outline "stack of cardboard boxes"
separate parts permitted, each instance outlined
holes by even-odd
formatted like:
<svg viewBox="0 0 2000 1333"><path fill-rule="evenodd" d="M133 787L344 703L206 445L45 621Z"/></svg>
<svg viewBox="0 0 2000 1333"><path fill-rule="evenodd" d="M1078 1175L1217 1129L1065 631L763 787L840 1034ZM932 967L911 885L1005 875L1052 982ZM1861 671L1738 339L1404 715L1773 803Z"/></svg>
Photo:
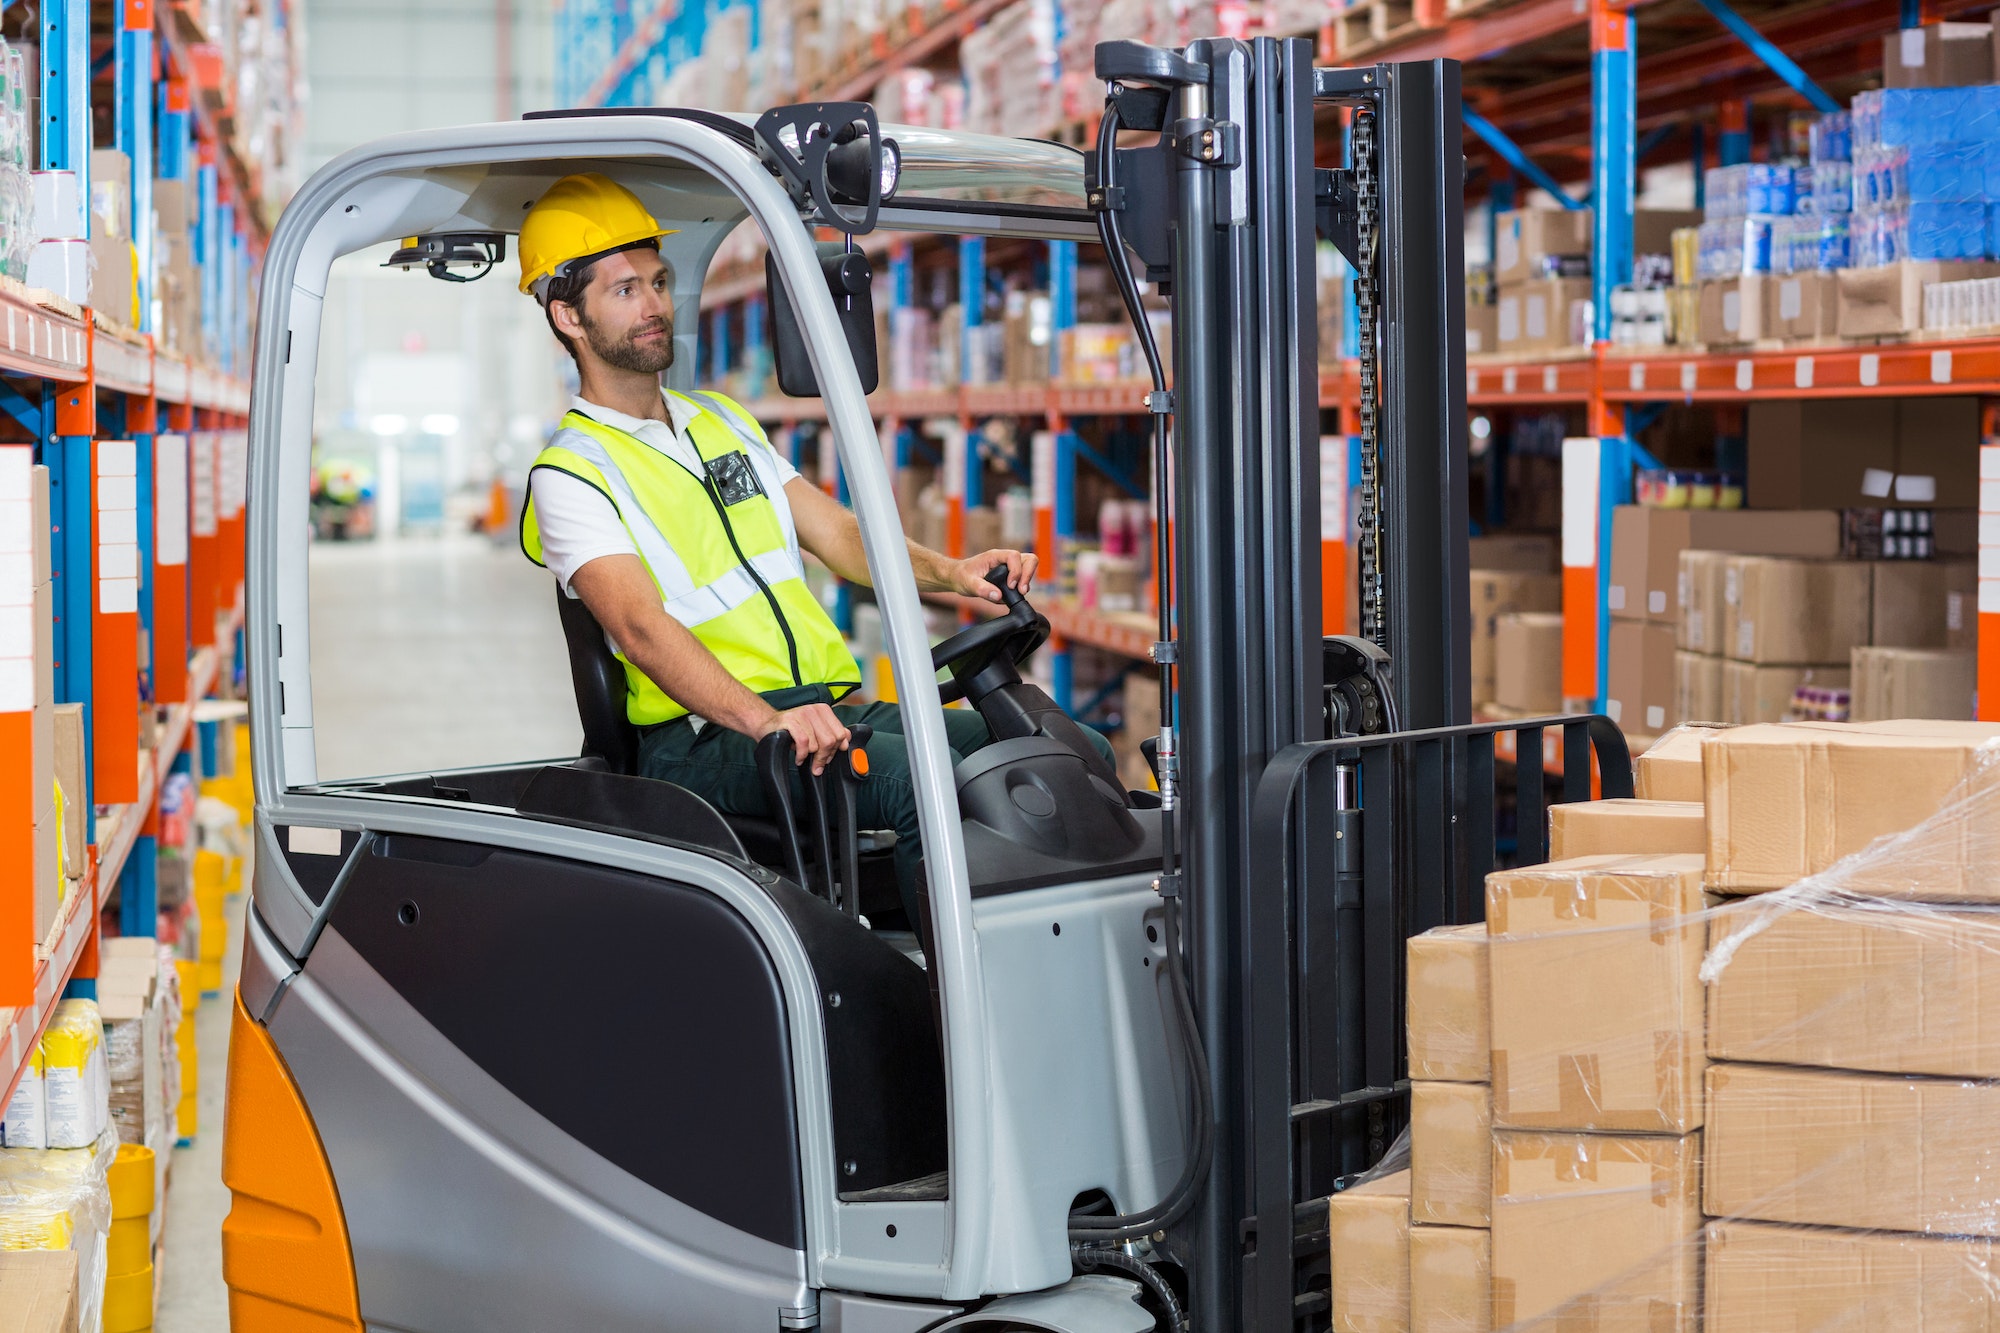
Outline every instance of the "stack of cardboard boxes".
<svg viewBox="0 0 2000 1333"><path fill-rule="evenodd" d="M1829 510L1754 511L1681 510L1623 506L1614 511L1609 605L1613 620L1610 632L1607 713L1631 735L1657 736L1686 715L1711 719L1721 712L1720 657L1732 642L1722 570L1702 564L1700 581L1682 582L1682 554L1691 550L1824 561L1840 554L1840 514ZM1712 665L1714 673L1696 675L1694 669ZM1677 650L1691 659L1704 657L1712 661L1677 660ZM1836 660L1846 663L1845 647ZM1755 652L1738 654L1754 661Z"/></svg>
<svg viewBox="0 0 2000 1333"><path fill-rule="evenodd" d="M202 297L200 276L192 246L191 223L198 203L188 181L156 179L154 183L154 211L157 222L156 243L155 328L159 330L161 346L184 355L201 352Z"/></svg>
<svg viewBox="0 0 2000 1333"><path fill-rule="evenodd" d="M1551 864L1489 876L1486 926L1436 930L1408 944L1412 1170L1331 1202L1335 1329L1488 1330L1514 1326L1764 1333L1778 1328L1991 1328L2000 1288L2000 1193L1991 1164L2000 1153L2000 865L2000 725L1922 721L1678 729L1638 761L1639 800L1554 807ZM1398 1222L1408 1251L1392 1248Z"/></svg>
<svg viewBox="0 0 2000 1333"><path fill-rule="evenodd" d="M1468 284L1468 352L1493 351L1510 354L1543 353L1588 345L1591 340L1591 298L1592 210L1529 209L1501 212L1496 219L1492 274L1495 290L1490 301L1484 283ZM1673 230L1699 222L1699 213L1664 210L1637 210L1633 216L1634 256L1668 255ZM1629 281L1631 274L1620 274L1619 283Z"/></svg>
<svg viewBox="0 0 2000 1333"><path fill-rule="evenodd" d="M1476 705L1493 704L1530 714L1560 711L1561 580L1556 570L1556 545L1552 537L1525 535L1470 538L1471 634L1469 648L1472 698Z"/></svg>

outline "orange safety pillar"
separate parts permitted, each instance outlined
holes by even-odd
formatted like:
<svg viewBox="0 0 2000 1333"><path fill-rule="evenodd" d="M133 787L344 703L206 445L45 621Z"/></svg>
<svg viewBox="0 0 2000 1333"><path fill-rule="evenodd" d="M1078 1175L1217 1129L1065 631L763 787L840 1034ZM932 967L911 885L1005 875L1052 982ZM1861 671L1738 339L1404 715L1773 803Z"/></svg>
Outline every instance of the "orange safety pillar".
<svg viewBox="0 0 2000 1333"><path fill-rule="evenodd" d="M1977 716L1981 721L2000 721L2000 577L1992 576L2000 573L2000 399L1983 403L1980 459L1976 698Z"/></svg>
<svg viewBox="0 0 2000 1333"><path fill-rule="evenodd" d="M35 1002L35 881L45 867L36 867L38 802L52 803L52 792L38 791L37 775L52 771L51 729L36 724L53 710L52 668L42 669L52 629L40 612L49 606L46 572L38 568L37 552L47 552L51 535L45 530L36 544L34 526L33 449L26 445L0 446L0 757L0 879L0 1006L28 1006Z"/></svg>
<svg viewBox="0 0 2000 1333"><path fill-rule="evenodd" d="M139 682L138 642L139 548L137 541L137 492L136 447L131 440L98 440L93 445L93 509L92 690L93 800L99 804L128 804L138 800Z"/></svg>
<svg viewBox="0 0 2000 1333"><path fill-rule="evenodd" d="M1320 437L1320 502L1322 613L1322 634L1328 636L1347 634L1348 505L1350 436L1328 435Z"/></svg>
<svg viewBox="0 0 2000 1333"><path fill-rule="evenodd" d="M190 461L189 644L191 650L214 645L218 606L219 566L215 433L205 429L192 432L189 437Z"/></svg>
<svg viewBox="0 0 2000 1333"><path fill-rule="evenodd" d="M164 704L187 701L188 677L189 441L184 433L156 435L154 450L154 498L153 645L155 701Z"/></svg>

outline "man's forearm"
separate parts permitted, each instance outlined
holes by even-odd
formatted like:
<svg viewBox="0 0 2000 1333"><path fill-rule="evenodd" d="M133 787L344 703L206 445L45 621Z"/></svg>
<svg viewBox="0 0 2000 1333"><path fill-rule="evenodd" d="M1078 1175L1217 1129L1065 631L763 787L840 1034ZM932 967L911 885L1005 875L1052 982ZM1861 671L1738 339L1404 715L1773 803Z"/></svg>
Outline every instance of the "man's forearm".
<svg viewBox="0 0 2000 1333"><path fill-rule="evenodd" d="M943 555L906 538L913 575L921 592L956 591L957 586L952 573L955 563Z"/></svg>
<svg viewBox="0 0 2000 1333"><path fill-rule="evenodd" d="M759 737L775 713L771 705L732 676L714 655L689 629L663 614L638 630L635 643L618 642L625 655L667 694L698 717L750 736Z"/></svg>

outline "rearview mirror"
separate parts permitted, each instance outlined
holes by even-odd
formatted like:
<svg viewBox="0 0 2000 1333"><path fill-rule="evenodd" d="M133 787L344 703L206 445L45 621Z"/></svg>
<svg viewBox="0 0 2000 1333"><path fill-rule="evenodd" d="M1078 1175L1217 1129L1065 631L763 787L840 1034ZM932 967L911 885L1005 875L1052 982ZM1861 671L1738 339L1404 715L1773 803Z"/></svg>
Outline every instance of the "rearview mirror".
<svg viewBox="0 0 2000 1333"><path fill-rule="evenodd" d="M878 355L872 296L872 267L863 253L846 250L840 242L821 242L817 246L821 271L831 295L864 392L873 393L879 385ZM767 291L771 314L773 363L781 391L790 397L820 397L822 390L809 357L803 332L778 270L775 254L766 252Z"/></svg>

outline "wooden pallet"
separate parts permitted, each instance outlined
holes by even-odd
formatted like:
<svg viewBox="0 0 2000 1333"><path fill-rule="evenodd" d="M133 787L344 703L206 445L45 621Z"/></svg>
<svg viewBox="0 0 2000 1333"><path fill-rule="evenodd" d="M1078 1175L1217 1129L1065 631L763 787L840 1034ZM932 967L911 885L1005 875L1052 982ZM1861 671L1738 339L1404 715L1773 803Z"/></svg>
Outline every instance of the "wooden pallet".
<svg viewBox="0 0 2000 1333"><path fill-rule="evenodd" d="M1337 55L1345 62L1405 38L1419 29L1412 0L1364 0L1336 16L1333 25Z"/></svg>
<svg viewBox="0 0 2000 1333"><path fill-rule="evenodd" d="M1448 17L1457 18L1507 7L1520 1L1518 0L1444 0L1445 12Z"/></svg>

